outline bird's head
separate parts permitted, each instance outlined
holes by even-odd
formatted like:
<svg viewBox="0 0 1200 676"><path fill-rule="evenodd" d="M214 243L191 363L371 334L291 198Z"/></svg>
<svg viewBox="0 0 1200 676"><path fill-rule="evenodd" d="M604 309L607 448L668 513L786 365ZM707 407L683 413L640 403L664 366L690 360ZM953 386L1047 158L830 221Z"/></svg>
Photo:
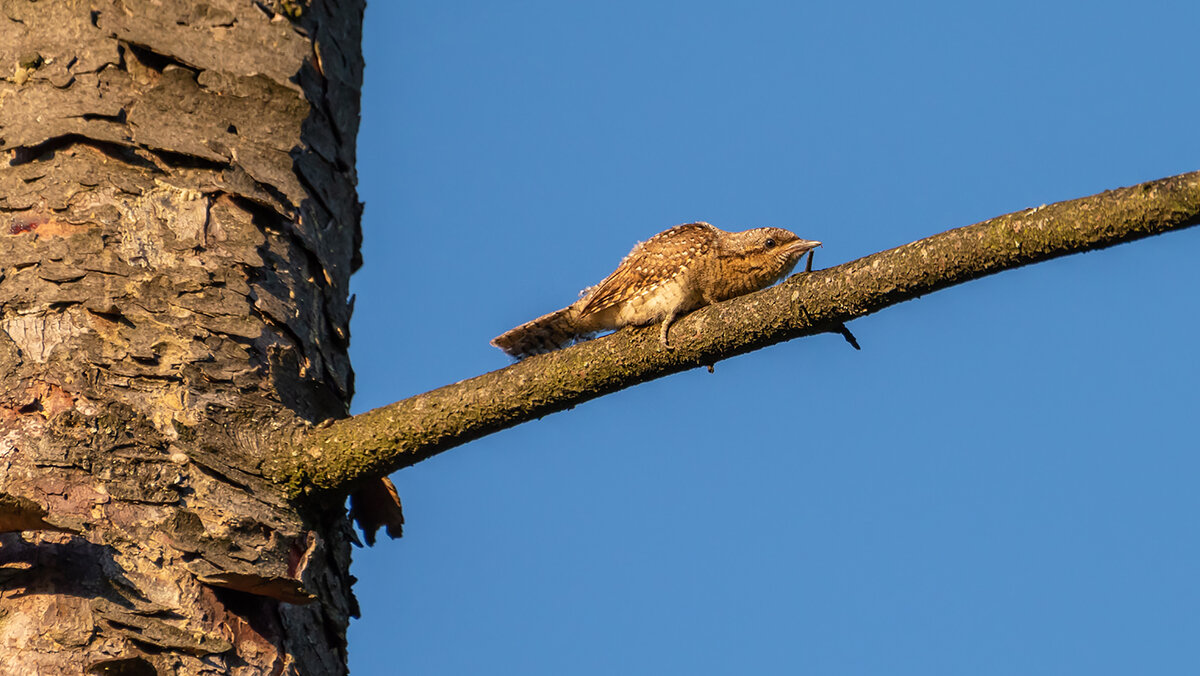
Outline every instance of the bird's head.
<svg viewBox="0 0 1200 676"><path fill-rule="evenodd" d="M768 287L786 276L806 253L821 245L821 242L803 239L785 228L763 227L729 234L719 253L723 270L721 275L728 279L731 287L727 298Z"/></svg>

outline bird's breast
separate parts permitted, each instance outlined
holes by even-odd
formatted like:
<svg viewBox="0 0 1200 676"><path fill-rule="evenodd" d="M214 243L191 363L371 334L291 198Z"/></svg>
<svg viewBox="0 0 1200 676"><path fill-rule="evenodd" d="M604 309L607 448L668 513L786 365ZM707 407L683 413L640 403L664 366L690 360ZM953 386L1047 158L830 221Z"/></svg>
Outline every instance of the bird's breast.
<svg viewBox="0 0 1200 676"><path fill-rule="evenodd" d="M617 309L616 320L618 326L647 324L657 322L667 317L691 309L699 299L685 287L680 279L669 279L655 284L623 304Z"/></svg>

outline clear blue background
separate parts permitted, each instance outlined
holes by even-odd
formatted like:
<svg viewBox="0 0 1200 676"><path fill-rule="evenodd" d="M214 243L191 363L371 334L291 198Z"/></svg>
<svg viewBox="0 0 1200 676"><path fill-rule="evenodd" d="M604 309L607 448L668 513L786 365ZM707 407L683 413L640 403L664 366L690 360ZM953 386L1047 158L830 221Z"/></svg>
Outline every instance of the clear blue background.
<svg viewBox="0 0 1200 676"><path fill-rule="evenodd" d="M405 538L354 552L362 617L350 629L351 670L364 674L1200 674L1200 443L1196 439L1200 228L1013 271L928 296L853 322L862 352L829 335L800 340L634 388L460 447L395 475L408 519ZM365 211L365 266L357 276L353 347L361 411L509 364L487 341L510 327L562 306L608 273L634 243L675 224L702 219L731 230L772 224L824 242L815 263L825 267L1000 214L1200 168L1200 4L1185 2L844 2L373 2L366 17L366 73L359 172Z"/></svg>

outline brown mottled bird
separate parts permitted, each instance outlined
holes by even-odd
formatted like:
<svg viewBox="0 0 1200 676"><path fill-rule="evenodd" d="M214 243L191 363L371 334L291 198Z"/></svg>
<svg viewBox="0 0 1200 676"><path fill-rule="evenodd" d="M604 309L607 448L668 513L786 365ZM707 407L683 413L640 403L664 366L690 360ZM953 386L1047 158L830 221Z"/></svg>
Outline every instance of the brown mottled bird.
<svg viewBox="0 0 1200 676"><path fill-rule="evenodd" d="M670 325L678 317L700 307L765 288L785 277L804 254L822 243L803 239L788 230L768 227L729 233L702 221L673 227L635 246L614 272L599 284L584 291L577 303L514 328L493 339L491 343L517 359L558 349L602 331L661 322L660 342L669 349L668 333Z"/></svg>

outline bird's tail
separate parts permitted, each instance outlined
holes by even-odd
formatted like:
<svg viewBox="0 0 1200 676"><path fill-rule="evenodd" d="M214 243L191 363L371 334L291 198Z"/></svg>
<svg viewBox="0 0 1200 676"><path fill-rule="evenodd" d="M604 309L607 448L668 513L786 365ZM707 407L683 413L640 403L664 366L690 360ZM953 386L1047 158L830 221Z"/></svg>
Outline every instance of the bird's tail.
<svg viewBox="0 0 1200 676"><path fill-rule="evenodd" d="M568 307L540 317L510 330L493 339L491 343L511 356L521 359L533 355L547 352L565 347L581 337L576 328L576 312L573 307Z"/></svg>

